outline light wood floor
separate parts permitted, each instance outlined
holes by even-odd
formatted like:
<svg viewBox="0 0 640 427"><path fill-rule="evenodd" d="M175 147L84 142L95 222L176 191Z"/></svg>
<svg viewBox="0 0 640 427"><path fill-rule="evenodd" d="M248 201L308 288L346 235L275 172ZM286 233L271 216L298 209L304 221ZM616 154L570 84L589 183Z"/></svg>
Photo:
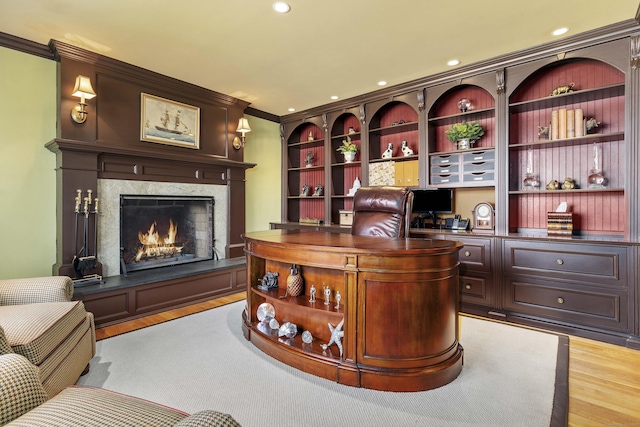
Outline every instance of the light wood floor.
<svg viewBox="0 0 640 427"><path fill-rule="evenodd" d="M609 426L633 426L640 427L640 351L578 337L570 336L569 397L569 426L574 427ZM245 292L216 299L130 321L96 330L96 336L98 340L110 337L237 301L244 300Z"/></svg>

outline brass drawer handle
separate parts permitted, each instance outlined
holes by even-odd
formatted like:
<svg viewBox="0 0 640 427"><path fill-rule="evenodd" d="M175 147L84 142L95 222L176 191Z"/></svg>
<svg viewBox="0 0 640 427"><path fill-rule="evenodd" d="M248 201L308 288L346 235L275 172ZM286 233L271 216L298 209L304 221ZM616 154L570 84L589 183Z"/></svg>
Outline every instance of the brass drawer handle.
<svg viewBox="0 0 640 427"><path fill-rule="evenodd" d="M465 251L464 254L467 258L468 257L472 255L471 254L469 251Z"/></svg>
<svg viewBox="0 0 640 427"><path fill-rule="evenodd" d="M560 297L559 298L558 296L557 301L559 304L563 304L564 302L564 298Z"/></svg>
<svg viewBox="0 0 640 427"><path fill-rule="evenodd" d="M557 259L556 262L558 265L563 265L564 263L565 262L561 259Z"/></svg>
<svg viewBox="0 0 640 427"><path fill-rule="evenodd" d="M466 284L465 287L465 289L470 290L472 286L470 284Z"/></svg>

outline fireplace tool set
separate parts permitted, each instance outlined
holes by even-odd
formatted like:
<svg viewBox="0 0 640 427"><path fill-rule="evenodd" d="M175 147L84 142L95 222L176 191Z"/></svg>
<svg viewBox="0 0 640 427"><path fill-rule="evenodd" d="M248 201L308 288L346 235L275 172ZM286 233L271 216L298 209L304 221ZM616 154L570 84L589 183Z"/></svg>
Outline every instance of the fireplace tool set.
<svg viewBox="0 0 640 427"><path fill-rule="evenodd" d="M74 257L72 261L72 266L75 273L74 286L82 286L103 283L102 276L95 273L91 274L85 274L89 270L97 271L97 216L99 213L99 198L92 199L92 189L87 190L87 196L83 198L81 189L78 189L75 199L75 214ZM93 253L89 249L90 219L92 214L93 229L94 233L93 240ZM82 246L78 251L78 245L80 225L80 219L82 222Z"/></svg>

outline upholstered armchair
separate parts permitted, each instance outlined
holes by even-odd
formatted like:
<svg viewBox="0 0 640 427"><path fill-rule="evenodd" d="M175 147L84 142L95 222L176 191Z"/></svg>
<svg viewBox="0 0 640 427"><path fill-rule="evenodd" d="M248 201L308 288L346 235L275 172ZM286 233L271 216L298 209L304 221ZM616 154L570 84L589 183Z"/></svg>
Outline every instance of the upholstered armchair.
<svg viewBox="0 0 640 427"><path fill-rule="evenodd" d="M85 311L82 301L72 301L73 283L69 277L57 276L20 279L0 280L0 354L16 353L23 356L39 368L43 386L49 396L53 396L65 387L76 383L81 374L89 368L89 362L95 354L95 329L93 315Z"/></svg>
<svg viewBox="0 0 640 427"><path fill-rule="evenodd" d="M192 415L148 401L98 388L70 386L50 398L40 382L39 369L25 358L17 354L0 355L0 426L21 427L44 427L101 426L118 427L122 426L151 427L241 427L230 415L211 410L203 410Z"/></svg>
<svg viewBox="0 0 640 427"><path fill-rule="evenodd" d="M360 187L354 195L352 234L357 235L362 235L403 238L409 236L413 198L413 193L405 187L380 186L382 187Z"/></svg>

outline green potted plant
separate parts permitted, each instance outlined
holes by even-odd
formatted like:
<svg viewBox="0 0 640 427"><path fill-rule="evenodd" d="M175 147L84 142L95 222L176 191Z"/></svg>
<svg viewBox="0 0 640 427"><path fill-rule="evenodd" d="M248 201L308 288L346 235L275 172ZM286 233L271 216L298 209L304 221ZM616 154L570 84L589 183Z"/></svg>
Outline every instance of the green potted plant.
<svg viewBox="0 0 640 427"><path fill-rule="evenodd" d="M459 149L469 149L474 142L481 138L484 134L484 128L477 122L469 123L464 121L461 123L456 123L449 129L445 131L446 136L451 142L456 143Z"/></svg>
<svg viewBox="0 0 640 427"><path fill-rule="evenodd" d="M341 145L335 150L343 154L345 159L345 163L349 163L353 162L355 158L355 154L359 151L359 146L351 141L351 138L348 136L345 137L347 138L343 140Z"/></svg>

